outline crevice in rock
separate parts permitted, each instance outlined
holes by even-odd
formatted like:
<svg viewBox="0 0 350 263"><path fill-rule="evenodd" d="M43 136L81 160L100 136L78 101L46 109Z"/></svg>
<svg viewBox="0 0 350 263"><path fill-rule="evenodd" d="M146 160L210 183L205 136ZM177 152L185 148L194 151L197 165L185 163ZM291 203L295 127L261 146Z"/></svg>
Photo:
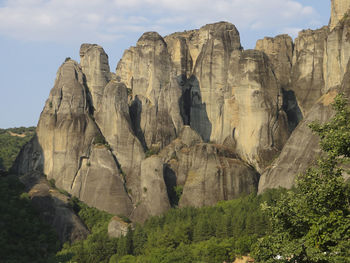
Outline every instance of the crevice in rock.
<svg viewBox="0 0 350 263"><path fill-rule="evenodd" d="M196 76L192 75L190 78L186 80L182 87L182 95L179 100L180 112L184 125L189 125L194 130L202 137L203 141L208 142L210 138L212 130L212 125L209 120L206 108L206 104L202 102L201 89L200 91L199 82Z"/></svg>
<svg viewBox="0 0 350 263"><path fill-rule="evenodd" d="M288 120L288 125L290 134L296 127L303 118L302 113L299 107L294 91L282 89L283 101L282 109L286 112Z"/></svg>
<svg viewBox="0 0 350 263"><path fill-rule="evenodd" d="M175 190L175 188L177 185L177 180L175 172L170 168L168 164L164 164L163 167L163 176L167 191L168 198L170 203L171 207L175 207L177 206L179 202L179 198Z"/></svg>
<svg viewBox="0 0 350 263"><path fill-rule="evenodd" d="M129 107L129 111L132 129L136 137L138 138L142 145L145 152L149 149L148 148L145 139L143 131L142 133L141 124L142 102L141 101L136 95L134 99Z"/></svg>

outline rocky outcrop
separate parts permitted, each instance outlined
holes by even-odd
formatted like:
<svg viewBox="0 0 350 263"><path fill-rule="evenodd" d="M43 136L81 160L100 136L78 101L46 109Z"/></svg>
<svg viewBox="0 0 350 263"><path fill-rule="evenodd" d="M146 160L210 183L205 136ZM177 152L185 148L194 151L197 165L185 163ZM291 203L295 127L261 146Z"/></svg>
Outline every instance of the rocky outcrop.
<svg viewBox="0 0 350 263"><path fill-rule="evenodd" d="M110 220L110 221L108 225L108 233L109 237L114 238L118 238L127 234L129 227L131 227L131 225L122 220L120 217L116 216Z"/></svg>
<svg viewBox="0 0 350 263"><path fill-rule="evenodd" d="M348 0L331 0L331 11L330 26L329 24L330 30L333 30L342 19L349 9L350 7L350 1Z"/></svg>
<svg viewBox="0 0 350 263"><path fill-rule="evenodd" d="M136 208L131 216L131 219L140 222L144 222L149 216L153 216L160 215L167 211L170 207L167 191L166 185L164 180L163 171L163 162L159 157L154 155L144 160L141 165L141 176L140 174L141 182L140 180L142 192L140 201L136 204Z"/></svg>
<svg viewBox="0 0 350 263"><path fill-rule="evenodd" d="M268 56L272 65L272 69L275 74L280 86L284 89L288 89L290 85L290 80L292 64L293 52L293 42L292 38L288 35L279 35L273 38L269 37L265 37L265 38L257 41L255 49L262 51Z"/></svg>
<svg viewBox="0 0 350 263"><path fill-rule="evenodd" d="M227 149L222 149L220 145L200 144L192 148L189 155L191 165L186 175L186 179L179 205L180 207L187 206L193 206L198 207L217 204L216 203L221 200L228 200L239 197L241 195L247 194L257 191L258 175L252 168L233 156L224 154L230 151Z"/></svg>
<svg viewBox="0 0 350 263"><path fill-rule="evenodd" d="M277 187L291 188L294 184L295 179L297 175L304 172L315 160L320 154L319 140L318 136L313 133L309 127L309 124L313 121L320 121L321 123L329 120L332 115L331 103L337 94L337 91L332 90L320 98L318 102L314 105L305 118L294 131L278 157L266 171L261 175L259 183L259 193L260 193L269 188L279 188Z"/></svg>
<svg viewBox="0 0 350 263"><path fill-rule="evenodd" d="M102 47L92 44L83 44L80 49L81 65L69 59L59 69L55 84L46 103L37 127L37 136L23 148L14 168L24 174L42 170L49 179L55 179L57 186L78 197L88 204L111 213L124 215L141 222L149 216L162 214L173 205L188 206L210 205L256 191L260 175L259 191L272 187L282 186L291 187L295 174L304 170L319 152L316 137L312 135L307 126L310 121L318 119L325 121L331 116L330 103L342 81L350 54L348 43L348 19L344 18L331 31L326 27L316 30L301 31L293 46L291 37L285 35L259 40L255 50L243 51L238 31L234 25L224 22L207 25L199 29L172 34L164 38L155 32L148 32L142 35L135 47L126 50L114 74L109 71L108 58ZM184 191L179 201L177 195L182 186Z"/></svg>
<svg viewBox="0 0 350 263"><path fill-rule="evenodd" d="M227 117L231 120L228 126L233 139L236 143L236 151L242 159L252 165L260 172L269 162L281 150L289 135L286 115L282 108L283 102L282 94L269 63L267 56L261 51L248 50L244 52L235 54L230 63L229 82L231 85L230 96L227 101Z"/></svg>
<svg viewBox="0 0 350 263"><path fill-rule="evenodd" d="M98 109L101 104L101 100L103 95L104 88L111 79L111 75L108 61L108 57L102 47L95 44L82 44L80 48L80 64L86 78L86 84L90 92L95 109Z"/></svg>
<svg viewBox="0 0 350 263"><path fill-rule="evenodd" d="M159 154L165 164L164 169L164 176L170 199L173 199L174 192L174 186L183 185L183 192L179 204L181 206L195 206L212 205L221 200L227 200L238 197L243 194L247 194L255 191L258 183L258 174L249 166L240 161L235 153L229 148L221 145L202 143L199 135L188 126L185 126L181 132L179 137L166 147Z"/></svg>
<svg viewBox="0 0 350 263"><path fill-rule="evenodd" d="M323 70L323 62L325 43L328 33L328 27L324 27L317 30L305 30L301 31L295 41L295 46L293 58L293 66L291 74L291 89L294 93L299 107L304 117L316 102L324 93L325 84Z"/></svg>
<svg viewBox="0 0 350 263"><path fill-rule="evenodd" d="M42 149L43 157L43 172L47 175L48 179L55 179L57 186L66 190L70 191L73 182L76 174L81 164L81 160L84 156L88 158L91 145L93 141L100 133L95 123L91 117L91 104L89 101L88 91L84 83L84 76L80 66L74 60L69 60L62 65L58 71L54 87L51 91L49 97L41 114L37 128L37 132L38 142Z"/></svg>
<svg viewBox="0 0 350 263"><path fill-rule="evenodd" d="M48 179L54 179L58 187L72 193L88 204L112 213L130 215L133 207L130 199L126 192L119 165L111 153L105 140L92 116L92 103L89 96L89 92L85 84L85 76L80 67L74 60L68 60L59 69L55 83L40 118L37 129L37 136L24 149L19 157L20 163L17 167L17 172L24 173L29 173L33 170L41 170L46 174Z"/></svg>
<svg viewBox="0 0 350 263"><path fill-rule="evenodd" d="M175 67L181 69L176 71L183 73L180 75L183 93L182 100L182 114L185 124L190 126L200 134L205 141L214 141L221 142L226 138L223 138L221 130L222 124L222 113L224 101L224 94L227 89L228 70L231 53L235 50L241 50L240 39L238 32L234 25L226 22L221 22L213 24L207 25L197 30L186 32L173 34L165 38L168 44L169 54L176 54L172 56ZM192 65L192 70L188 67ZM183 60L187 57L187 61ZM190 71L193 74L189 75ZM180 45L175 43L181 43Z"/></svg>
<svg viewBox="0 0 350 263"><path fill-rule="evenodd" d="M133 208L131 200L127 193L124 179L118 167L112 154L106 146L106 145L99 144L97 145L93 145L90 153L89 154L89 158L85 158L81 160L81 166L77 173L72 186L71 193L90 206L99 208L100 209L118 215L125 215L127 216L131 214Z"/></svg>
<svg viewBox="0 0 350 263"><path fill-rule="evenodd" d="M282 109L283 101L281 91L267 57L257 51L242 51L239 34L234 25L226 22L215 23L196 30L172 34L165 38L176 72L181 73L182 94L182 114L185 125L189 125L200 134L203 140L221 144L225 141L234 141L240 156L259 170L263 169L266 161L280 151L289 134L285 114ZM263 156L257 160L256 156L263 152ZM254 92L260 96L250 97ZM260 135L264 136L260 143ZM245 133L249 138L245 138Z"/></svg>
<svg viewBox="0 0 350 263"><path fill-rule="evenodd" d="M129 189L132 189L132 197L135 203L140 199L140 168L141 162L144 158L144 150L140 142L135 135L134 135L130 118L127 90L126 86L122 83L113 80L105 87L101 103L101 107L95 113L95 120L104 136L105 139L117 160L124 175Z"/></svg>
<svg viewBox="0 0 350 263"><path fill-rule="evenodd" d="M337 25L329 34L325 45L324 64L324 71L325 87L323 92L326 92L330 89L341 85L342 80L346 72L347 66L350 56L350 43L349 39L350 29L350 17L344 17Z"/></svg>
<svg viewBox="0 0 350 263"><path fill-rule="evenodd" d="M86 238L89 232L80 219L74 212L68 203L69 199L66 195L61 194L58 190L51 187L43 175L39 172L34 172L29 175L23 176L20 179L25 185L32 203L37 210L44 221L53 226L62 244L66 242L73 242L77 240L81 240Z"/></svg>
<svg viewBox="0 0 350 263"><path fill-rule="evenodd" d="M176 133L182 126L182 120L179 107L179 100L181 95L181 91L176 78L172 71L170 58L165 41L157 32L149 32L144 34L138 41L136 47L132 47L124 52L124 54L117 67L116 72L117 78L126 85L130 92L132 97L131 107L130 111L135 133L143 144L146 149L157 148L161 148L166 145L176 137Z"/></svg>

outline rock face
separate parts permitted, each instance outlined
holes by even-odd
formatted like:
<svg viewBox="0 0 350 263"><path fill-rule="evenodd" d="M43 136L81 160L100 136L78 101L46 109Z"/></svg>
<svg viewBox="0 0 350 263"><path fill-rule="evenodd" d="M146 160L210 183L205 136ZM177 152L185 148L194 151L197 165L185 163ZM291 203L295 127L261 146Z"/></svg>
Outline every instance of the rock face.
<svg viewBox="0 0 350 263"><path fill-rule="evenodd" d="M324 60L324 73L325 85L324 92L326 92L333 87L340 86L343 78L346 72L347 66L350 56L350 44L349 40L350 28L350 17L346 17L330 32L327 38L325 49Z"/></svg>
<svg viewBox="0 0 350 263"><path fill-rule="evenodd" d="M323 62L325 43L328 32L328 27L324 27L318 30L305 30L301 31L295 41L295 46L293 58L293 66L291 76L291 89L294 93L296 97L298 105L304 117L318 99L324 94L324 85L325 87L323 72Z"/></svg>
<svg viewBox="0 0 350 263"><path fill-rule="evenodd" d="M221 200L227 200L238 197L243 194L248 194L255 191L258 183L258 174L250 167L238 159L236 154L229 148L221 145L209 144L201 142L200 136L187 125L181 132L179 137L160 152L159 155L166 164L164 167L164 176L168 189L168 193L171 197L173 186L180 185L184 186L179 206L195 206L212 205Z"/></svg>
<svg viewBox="0 0 350 263"><path fill-rule="evenodd" d="M308 125L313 121L326 122L332 115L332 110L330 105L337 94L334 90L322 96L318 102L314 105L305 118L294 131L277 159L272 164L262 175L259 182L259 193L260 193L269 188L276 188L280 187L289 188L293 186L295 178L299 173L303 173L314 161L320 153L319 143L319 139L317 135L313 134Z"/></svg>
<svg viewBox="0 0 350 263"><path fill-rule="evenodd" d="M293 42L292 38L288 35L279 35L274 38L269 37L265 37L264 39L257 41L255 49L262 51L268 56L270 60L272 65L272 69L275 74L280 86L285 89L288 89L290 85L290 78L292 65L293 53Z"/></svg>
<svg viewBox="0 0 350 263"><path fill-rule="evenodd" d="M97 207L102 210L104 210L114 214L123 215L130 215L133 208L131 200L126 191L124 179L119 171L112 154L106 147L105 145L93 145L88 158L82 159L80 168L75 177L71 190L72 194L76 196L90 206Z"/></svg>
<svg viewBox="0 0 350 263"><path fill-rule="evenodd" d="M172 139L176 138L176 133L182 126L182 120L179 107L179 100L182 92L172 71L170 58L165 41L157 32L149 32L144 34L138 41L136 46L126 50L116 69L117 79L124 83L131 93L132 99L130 110L134 131L137 136L143 144L145 149L161 148L169 143Z"/></svg>
<svg viewBox="0 0 350 263"><path fill-rule="evenodd" d="M339 22L344 16L347 12L350 7L350 1L348 0L331 0L331 16L330 23L329 28L330 26L330 30L332 30L336 27Z"/></svg>
<svg viewBox="0 0 350 263"><path fill-rule="evenodd" d="M202 138L206 142L210 141L221 144L225 141L234 141L237 146L237 150L242 159L254 165L256 169L261 170L267 161L280 150L289 135L285 114L282 109L283 100L281 92L271 66L262 52L254 51L242 51L239 34L234 25L226 22L222 22L205 26L200 29L182 33L176 33L165 37L177 74L181 74L182 96L182 114L185 125L190 125ZM258 160L255 156L263 152L263 156ZM262 134L262 139L258 138Z"/></svg>
<svg viewBox="0 0 350 263"><path fill-rule="evenodd" d="M140 201L138 203L136 208L131 216L133 220L141 222L145 221L149 216L153 216L160 215L167 211L170 207L166 186L163 175L163 163L161 159L157 156L151 156L142 162L141 167L141 186L142 192Z"/></svg>
<svg viewBox="0 0 350 263"><path fill-rule="evenodd" d="M116 216L112 218L108 225L108 233L109 237L114 238L118 238L126 235L130 226L131 225L127 223L117 216Z"/></svg>
<svg viewBox="0 0 350 263"><path fill-rule="evenodd" d="M204 26L200 29L171 34L164 38L155 32L148 32L142 35L135 46L126 50L116 69L116 75L110 72L107 56L102 47L94 44L83 44L80 50L81 64L69 59L58 70L56 81L40 117L35 138L23 148L13 168L20 174L45 173L48 179L54 179L57 186L78 197L89 205L142 222L150 216L162 214L172 206L193 206L214 205L217 201L231 199L257 190L261 192L268 188L282 186L291 188L296 174L307 168L319 153L317 138L309 131L308 122L315 120L327 121L332 113L329 105L341 88L347 90L344 77L349 75L347 66L350 55L349 36L350 20L346 17L339 19L349 1L332 1L331 31L328 27L300 32L294 44L289 36L285 35L258 40L255 50L243 50L237 28L228 22L221 22ZM177 193L182 187L183 193L179 201ZM118 225L117 235L123 234Z"/></svg>
<svg viewBox="0 0 350 263"><path fill-rule="evenodd" d="M281 150L289 135L286 115L282 108L283 102L282 94L269 63L266 55L259 51L249 50L241 53L236 53L236 55L231 61L230 68L229 81L231 84L231 95L227 105L231 118L231 128L233 139L236 143L236 150L241 158L251 164L260 172L268 163Z"/></svg>
<svg viewBox="0 0 350 263"><path fill-rule="evenodd" d="M58 72L54 87L51 91L49 97L41 114L37 129L38 142L42 149L43 155L43 171L48 177L48 179L55 179L57 186L67 190L70 190L76 174L81 164L81 159L88 156L92 142L99 134L98 128L91 117L91 104L89 101L88 91L84 83L84 76L80 66L71 59L62 65Z"/></svg>
<svg viewBox="0 0 350 263"><path fill-rule="evenodd" d="M80 50L80 64L86 78L86 83L90 91L95 109L98 109L101 104L101 100L103 95L104 88L111 79L111 75L108 61L108 57L103 48L95 44L82 44Z"/></svg>
<svg viewBox="0 0 350 263"><path fill-rule="evenodd" d="M119 164L127 182L129 189L132 189L132 193L131 197L135 200L139 200L140 196L140 175L139 177L141 161L144 159L144 151L141 143L133 133L129 110L127 90L126 86L122 83L112 80L105 88L101 102L101 106L97 112L95 112L95 119Z"/></svg>
<svg viewBox="0 0 350 263"><path fill-rule="evenodd" d="M57 186L75 195L88 204L107 211L118 214L130 215L132 208L132 204L125 190L123 179L117 163L109 149L104 146L102 142L98 142L99 138L104 138L94 120L92 116L92 103L89 99L89 91L84 83L85 78L80 66L76 62L69 60L64 63L58 71L57 78L40 118L37 129L37 137L25 149L18 159L28 160L19 164L17 171L21 173L28 173L34 168L38 170L42 169L49 179L54 179Z"/></svg>

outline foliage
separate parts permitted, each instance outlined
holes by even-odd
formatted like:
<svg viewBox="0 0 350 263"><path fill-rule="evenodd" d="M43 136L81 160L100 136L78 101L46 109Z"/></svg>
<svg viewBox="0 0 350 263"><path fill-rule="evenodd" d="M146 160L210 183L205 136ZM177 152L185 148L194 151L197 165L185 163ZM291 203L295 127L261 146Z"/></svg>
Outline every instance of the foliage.
<svg viewBox="0 0 350 263"><path fill-rule="evenodd" d="M41 262L46 263L49 257L55 253L59 248L59 242L55 233L49 226L43 223L35 209L33 208L28 194L24 192L24 186L15 176L8 176L4 177L0 177L0 223L1 227L0 236L0 261L3 262L19 263L24 262Z"/></svg>
<svg viewBox="0 0 350 263"><path fill-rule="evenodd" d="M23 127L18 128L0 129L0 169L6 170L10 169L18 154L23 145L27 143L35 134L35 127L31 127L27 128Z"/></svg>
<svg viewBox="0 0 350 263"><path fill-rule="evenodd" d="M323 157L318 160L317 164L298 177L295 189L286 193L273 206L264 204L264 209L270 217L273 231L267 236L259 240L254 249L253 253L257 262L293 262L304 263L350 262L350 196L349 187L342 178L342 171L338 166L350 156L350 109L343 96L337 96L333 105L336 112L335 116L326 124L314 123L310 126L320 137L320 145L325 153Z"/></svg>
<svg viewBox="0 0 350 263"><path fill-rule="evenodd" d="M115 239L107 237L107 228L111 215L93 208L90 208L75 198L71 198L71 205L91 231L91 235L84 241L79 241L71 245L65 244L64 248L55 257L55 262L155 262L159 263L166 262L220 262L232 260L238 255L247 254L251 249L252 244L260 237L265 235L266 230L269 229L269 223L267 219L259 209L261 203L265 201L269 204L274 203L283 190L271 190L262 195L258 196L254 194L235 200L220 202L214 207L172 209L162 216L149 218L143 225L135 224L134 230L130 228L126 236Z"/></svg>
<svg viewBox="0 0 350 263"><path fill-rule="evenodd" d="M87 226L91 233L86 240L76 242L72 244L64 243L63 249L59 252L51 260L51 262L92 262L90 263L99 262L108 262L111 256L116 253L117 241L118 240L109 238L107 232L108 223L112 217L112 215L106 212L101 211L95 208L90 207L79 201L76 197L70 198L70 205L79 216L86 226Z"/></svg>
<svg viewBox="0 0 350 263"><path fill-rule="evenodd" d="M145 153L145 157L147 158L153 155L155 155L159 153L159 149L157 148L152 148L148 149Z"/></svg>
<svg viewBox="0 0 350 263"><path fill-rule="evenodd" d="M94 146L95 145L105 145L107 143L105 139L102 134L97 134L93 141Z"/></svg>
<svg viewBox="0 0 350 263"><path fill-rule="evenodd" d="M271 190L260 196L254 194L235 200L225 201L219 202L216 206L199 208L188 207L179 209L172 209L162 216L158 217L152 217L145 222L143 226L137 224L132 232L132 253L123 253L119 251L117 246L117 252L110 260L110 262L204 262L232 262L237 255L243 255L249 253L252 245L256 242L257 238L265 235L266 230L269 229L269 223L266 216L265 218L259 207L262 202L273 203L283 190Z"/></svg>

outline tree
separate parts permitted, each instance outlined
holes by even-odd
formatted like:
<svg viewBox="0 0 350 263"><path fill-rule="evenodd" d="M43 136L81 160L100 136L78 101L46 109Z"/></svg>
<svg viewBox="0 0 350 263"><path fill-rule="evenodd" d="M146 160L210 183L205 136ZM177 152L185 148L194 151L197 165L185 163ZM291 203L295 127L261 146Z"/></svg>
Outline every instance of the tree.
<svg viewBox="0 0 350 263"><path fill-rule="evenodd" d="M337 96L333 105L335 115L330 121L323 125L316 122L310 125L311 129L320 136L320 145L324 153L315 166L310 168L303 174L298 176L295 189L289 191L282 195L280 200L274 205L269 206L265 204L263 208L270 216L273 232L258 241L253 250L253 254L257 262L291 262L306 263L350 262L350 225L349 186L343 181L341 165L350 158L350 109L343 95Z"/></svg>

